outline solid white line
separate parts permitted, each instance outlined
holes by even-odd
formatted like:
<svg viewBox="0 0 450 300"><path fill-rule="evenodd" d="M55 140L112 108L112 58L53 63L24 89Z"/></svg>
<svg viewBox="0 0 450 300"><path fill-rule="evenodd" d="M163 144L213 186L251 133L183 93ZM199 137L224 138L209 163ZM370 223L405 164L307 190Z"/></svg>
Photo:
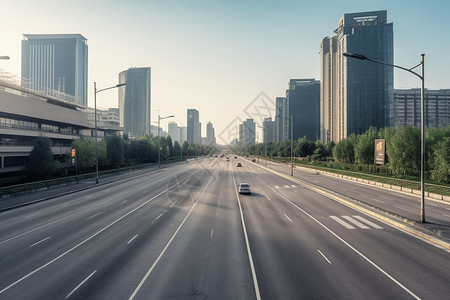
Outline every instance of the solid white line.
<svg viewBox="0 0 450 300"><path fill-rule="evenodd" d="M41 243L51 238L49 237L45 238L44 239L37 242L29 246L30 247L32 247Z"/></svg>
<svg viewBox="0 0 450 300"><path fill-rule="evenodd" d="M319 250L317 250L330 265L331 263L325 255Z"/></svg>
<svg viewBox="0 0 450 300"><path fill-rule="evenodd" d="M97 213L97 214L92 216L86 219L89 220L97 216L98 216L104 212L99 212L101 213Z"/></svg>
<svg viewBox="0 0 450 300"><path fill-rule="evenodd" d="M130 239L127 243L127 245L131 243L138 235L137 233L135 236Z"/></svg>
<svg viewBox="0 0 450 300"><path fill-rule="evenodd" d="M371 198L371 200L376 201L382 203L386 203L384 201L373 198Z"/></svg>
<svg viewBox="0 0 450 300"><path fill-rule="evenodd" d="M158 263L167 250L178 233L196 206L199 200L202 196L206 190L212 180L213 179L217 169L216 169L213 175L208 182L204 189L191 208L177 229L159 255L150 268L144 276L132 294L129 298L129 300L132 300L137 294Z"/></svg>
<svg viewBox="0 0 450 300"><path fill-rule="evenodd" d="M415 212L413 211L402 207L396 206L394 205L394 207L404 210L410 212Z"/></svg>
<svg viewBox="0 0 450 300"><path fill-rule="evenodd" d="M329 216L330 218L334 220L348 229L354 229L356 228L346 222L335 216Z"/></svg>
<svg viewBox="0 0 450 300"><path fill-rule="evenodd" d="M380 226L360 216L352 216L355 218L375 228L376 229L382 229L384 228Z"/></svg>
<svg viewBox="0 0 450 300"><path fill-rule="evenodd" d="M88 280L98 271L96 270L93 272L85 279L73 290L64 298L66 299L68 298L80 287Z"/></svg>
<svg viewBox="0 0 450 300"><path fill-rule="evenodd" d="M257 300L260 300L261 298L255 269L253 261L249 242L246 228L242 209L241 205L240 200L239 194L236 187L237 187L236 181L234 176L234 172L232 172L235 189L236 194L238 202L239 209L240 211L241 221L244 234L249 261L253 280L254 288Z"/></svg>
<svg viewBox="0 0 450 300"><path fill-rule="evenodd" d="M35 213L30 215L29 215L24 218L29 218L37 215L40 213Z"/></svg>
<svg viewBox="0 0 450 300"><path fill-rule="evenodd" d="M314 217L306 211L298 206L294 203L276 191L272 189L273 191L279 195L286 201L302 212L313 220L334 236L352 250L364 259L370 264L391 280L408 293L414 298L419 300L420 298L411 291L405 286L389 274L363 254L350 244Z"/></svg>
<svg viewBox="0 0 450 300"><path fill-rule="evenodd" d="M349 216L342 216L343 218L359 227L363 229L370 229L369 227L352 218Z"/></svg>
<svg viewBox="0 0 450 300"><path fill-rule="evenodd" d="M292 221L285 213L284 215L291 223Z"/></svg>
<svg viewBox="0 0 450 300"><path fill-rule="evenodd" d="M164 213L162 213L155 219L158 220L162 215L163 217Z"/></svg>
<svg viewBox="0 0 450 300"><path fill-rule="evenodd" d="M270 201L272 200L266 195L266 198Z"/></svg>
<svg viewBox="0 0 450 300"><path fill-rule="evenodd" d="M98 231L84 240L58 256L50 261L31 272L19 279L9 285L1 290L0 289L0 294L1 294L34 274L48 266L63 257L89 241L101 233L114 225L141 208L155 199L160 196L166 193L176 185L172 185L172 186L168 188L146 201L130 211L124 215ZM197 173L201 171L201 169L197 170L199 171L193 173L190 177L186 177L184 180L188 179ZM57 221L57 220L41 226L42 227L46 226ZM40 227L34 229L29 231L30 232L36 230ZM22 234L15 237L18 237L27 233ZM11 240L11 238L7 240ZM1 243L6 241L6 240Z"/></svg>

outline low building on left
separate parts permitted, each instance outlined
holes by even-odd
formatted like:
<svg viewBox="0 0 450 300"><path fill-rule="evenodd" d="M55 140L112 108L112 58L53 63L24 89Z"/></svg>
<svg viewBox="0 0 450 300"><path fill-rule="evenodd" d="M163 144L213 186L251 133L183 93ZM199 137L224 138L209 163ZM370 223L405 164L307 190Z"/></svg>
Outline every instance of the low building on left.
<svg viewBox="0 0 450 300"><path fill-rule="evenodd" d="M0 73L0 173L19 171L24 168L36 137L43 136L50 138L55 159L61 163L61 167L65 167L66 155L69 155L73 140L85 137L95 138L94 114L93 110L79 104L48 95L22 86L5 73ZM119 125L112 122L101 122L103 111L97 110L98 136L101 140L105 135L121 133Z"/></svg>

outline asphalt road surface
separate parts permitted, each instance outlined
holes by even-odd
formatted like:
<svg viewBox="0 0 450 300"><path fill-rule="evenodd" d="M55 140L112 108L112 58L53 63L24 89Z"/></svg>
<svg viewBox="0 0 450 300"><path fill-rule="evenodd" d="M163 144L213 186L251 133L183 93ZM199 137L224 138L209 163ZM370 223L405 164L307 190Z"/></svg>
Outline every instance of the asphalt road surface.
<svg viewBox="0 0 450 300"><path fill-rule="evenodd" d="M332 197L290 180L244 160L209 158L158 170L0 213L0 299L312 299L448 299L450 292L450 251L426 241L341 203ZM358 184L345 183L356 189L353 197L382 199L376 190L367 189L358 196ZM240 181L251 184L252 195L240 195L235 188ZM404 201L383 193L387 206ZM315 186L325 185L329 191L335 189L330 182L318 182ZM242 162L243 167L235 167L238 160Z"/></svg>

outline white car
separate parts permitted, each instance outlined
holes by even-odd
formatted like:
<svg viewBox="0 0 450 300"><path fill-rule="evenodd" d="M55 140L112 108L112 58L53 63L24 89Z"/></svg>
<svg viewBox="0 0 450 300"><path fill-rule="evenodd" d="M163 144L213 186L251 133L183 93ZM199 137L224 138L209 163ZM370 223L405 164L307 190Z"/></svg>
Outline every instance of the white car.
<svg viewBox="0 0 450 300"><path fill-rule="evenodd" d="M238 192L241 194L251 194L251 192L250 185L247 183L239 183L238 188Z"/></svg>

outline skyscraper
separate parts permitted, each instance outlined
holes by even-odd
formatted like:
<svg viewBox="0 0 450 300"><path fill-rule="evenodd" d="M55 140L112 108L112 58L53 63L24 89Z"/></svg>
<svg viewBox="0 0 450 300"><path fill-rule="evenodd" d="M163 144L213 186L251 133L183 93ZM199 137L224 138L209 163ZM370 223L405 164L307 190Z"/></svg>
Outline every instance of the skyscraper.
<svg viewBox="0 0 450 300"><path fill-rule="evenodd" d="M289 139L289 119L287 101L286 97L277 97L276 100L276 105L275 128L275 142L279 143L285 140Z"/></svg>
<svg viewBox="0 0 450 300"><path fill-rule="evenodd" d="M380 128L393 125L393 67L386 66L365 61L344 57L343 53L347 52L361 54L373 59L393 64L393 24L387 22L387 11L376 11L344 14L339 22L333 38L323 38L321 45L321 93L322 101L320 122L321 141L326 142L331 140L338 141L353 133L359 134L365 132L371 125Z"/></svg>
<svg viewBox="0 0 450 300"><path fill-rule="evenodd" d="M190 143L201 145L201 129L199 119L199 111L195 109L188 109L187 112L187 141Z"/></svg>
<svg viewBox="0 0 450 300"><path fill-rule="evenodd" d="M212 145L216 144L215 131L212 123L210 122L208 122L206 128L206 144L208 145Z"/></svg>
<svg viewBox="0 0 450 300"><path fill-rule="evenodd" d="M291 79L289 82L289 86L286 92L286 96L288 104L288 112L291 117L292 115L293 123L293 139L303 138L304 136L311 141L316 141L319 137L320 96L320 81L313 79ZM289 137L291 134L289 130Z"/></svg>
<svg viewBox="0 0 450 300"><path fill-rule="evenodd" d="M178 127L177 123L173 122L170 122L168 125L168 134L171 138L173 142L178 141L180 144L180 127Z"/></svg>
<svg viewBox="0 0 450 300"><path fill-rule="evenodd" d="M22 40L22 58L21 75L24 80L23 84L34 90L43 92L46 94L58 97L83 106L88 106L88 52L87 39L80 34L24 34L24 40Z"/></svg>
<svg viewBox="0 0 450 300"><path fill-rule="evenodd" d="M142 67L140 68L133 68L123 71L119 74L119 83L125 83L126 85L119 88L119 100L120 124L124 129L124 134L127 134L131 138L141 137L152 134L150 128L151 122L151 67Z"/></svg>

